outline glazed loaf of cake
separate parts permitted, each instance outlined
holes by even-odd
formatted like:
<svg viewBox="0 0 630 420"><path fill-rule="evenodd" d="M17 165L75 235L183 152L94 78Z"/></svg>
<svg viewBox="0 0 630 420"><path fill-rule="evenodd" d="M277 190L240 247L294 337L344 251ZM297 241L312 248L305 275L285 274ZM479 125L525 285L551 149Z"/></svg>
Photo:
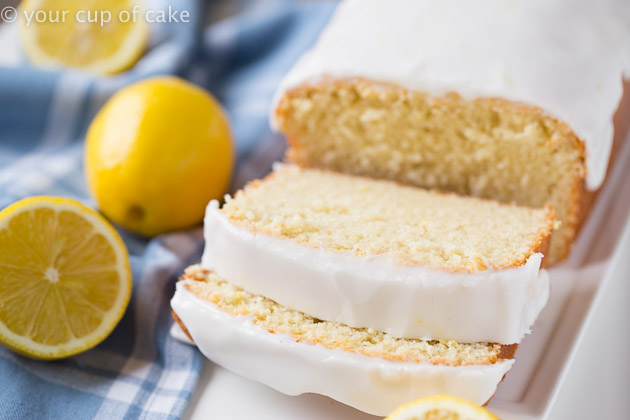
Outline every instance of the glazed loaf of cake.
<svg viewBox="0 0 630 420"><path fill-rule="evenodd" d="M176 293L171 303L175 319L204 355L215 362L243 376L263 383L288 395L311 393L322 394L371 414L384 416L400 405L416 398L438 394L453 394L483 405L491 398L502 379L514 362L513 357L516 346L487 343L462 344L451 340L433 341L395 338L388 334L370 329L358 329L334 322L321 320L281 305L263 296L253 294L231 284L216 274L199 266L190 266L178 283Z"/></svg>
<svg viewBox="0 0 630 420"><path fill-rule="evenodd" d="M421 187L433 188L536 207L552 204L562 225L552 239L549 262L566 258L594 192L603 184L614 140L624 138L628 113L613 120L618 109L623 106L624 79L630 68L630 2L623 0L585 0L529 1L485 0L466 2L454 0L343 0L314 47L303 56L280 84L272 114L272 124L287 135L290 146L288 158L298 164L399 181Z"/></svg>
<svg viewBox="0 0 630 420"><path fill-rule="evenodd" d="M204 226L205 247L201 265L189 267L179 283L171 304L176 320L207 357L226 368L291 395L309 392L325 395L369 413L383 415L410 399L442 393L454 394L481 404L487 402L510 367L515 347L528 332L549 298L549 276L541 266L553 231L554 213L550 207L535 209L402 185L393 182L289 165L278 165L270 176L250 183L232 197L227 196L221 208L216 200L208 205Z"/></svg>
<svg viewBox="0 0 630 420"><path fill-rule="evenodd" d="M630 68L630 2L623 0L527 0L344 0L314 47L301 58L280 86L272 110L272 122L289 140L288 160L298 164L279 164L272 174L208 206L204 223L205 248L201 264L189 267L180 280L171 303L175 320L207 357L226 368L289 395L318 392L371 414L384 415L400 404L419 397L447 393L485 404L514 362L513 353L549 299L549 276L543 265L566 257L591 199L604 181L615 141L625 134L623 77Z"/></svg>

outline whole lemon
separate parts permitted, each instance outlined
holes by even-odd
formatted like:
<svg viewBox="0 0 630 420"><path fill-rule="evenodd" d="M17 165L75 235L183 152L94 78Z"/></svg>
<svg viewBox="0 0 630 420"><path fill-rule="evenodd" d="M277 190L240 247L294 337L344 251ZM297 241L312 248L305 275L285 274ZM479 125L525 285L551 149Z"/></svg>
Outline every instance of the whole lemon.
<svg viewBox="0 0 630 420"><path fill-rule="evenodd" d="M131 85L117 92L97 114L88 129L85 148L85 169L88 186L103 213L113 221L134 232L148 236L191 227L202 222L205 207L210 200L221 198L228 188L234 163L234 149L227 118L221 106L209 93L190 83L175 77L155 77Z"/></svg>

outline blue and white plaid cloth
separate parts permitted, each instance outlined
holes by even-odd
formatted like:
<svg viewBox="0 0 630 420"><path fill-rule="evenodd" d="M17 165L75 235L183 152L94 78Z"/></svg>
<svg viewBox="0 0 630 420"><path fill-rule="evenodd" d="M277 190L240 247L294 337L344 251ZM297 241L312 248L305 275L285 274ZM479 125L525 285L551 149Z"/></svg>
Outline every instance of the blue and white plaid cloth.
<svg viewBox="0 0 630 420"><path fill-rule="evenodd" d="M30 195L53 195L71 197L92 205L84 181L82 163L83 135L92 117L108 97L123 85L154 74L179 74L207 88L224 104L230 117L238 149L238 160L233 189L250 179L264 175L275 160L282 159L284 140L270 132L267 120L272 94L282 76L302 51L312 43L332 12L333 5L329 3L294 4L280 1L273 8L260 6L201 31L203 4L193 0L177 0L177 9L190 11L193 21L188 24L155 25L150 50L134 68L123 75L107 78L97 78L75 71L53 72L34 69L25 64L0 68L0 208ZM90 351L62 361L44 362L29 360L0 348L0 419L97 419L140 418L147 419L180 418L196 385L202 365L201 355L195 348L177 342L167 334L171 323L169 303L177 277L187 265L199 261L203 243L200 228L191 231L165 235L147 241L121 231L130 253L134 284L132 299L125 316L110 337Z"/></svg>

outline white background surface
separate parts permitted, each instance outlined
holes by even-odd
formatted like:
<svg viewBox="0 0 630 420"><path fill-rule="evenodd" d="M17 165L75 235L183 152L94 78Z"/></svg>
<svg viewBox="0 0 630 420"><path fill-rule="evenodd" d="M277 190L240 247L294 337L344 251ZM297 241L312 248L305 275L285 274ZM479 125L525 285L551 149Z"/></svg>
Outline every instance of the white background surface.
<svg viewBox="0 0 630 420"><path fill-rule="evenodd" d="M552 406L549 419L630 419L630 249L628 249L628 258L616 281L605 288L590 324L586 327L585 335L558 395L556 402Z"/></svg>

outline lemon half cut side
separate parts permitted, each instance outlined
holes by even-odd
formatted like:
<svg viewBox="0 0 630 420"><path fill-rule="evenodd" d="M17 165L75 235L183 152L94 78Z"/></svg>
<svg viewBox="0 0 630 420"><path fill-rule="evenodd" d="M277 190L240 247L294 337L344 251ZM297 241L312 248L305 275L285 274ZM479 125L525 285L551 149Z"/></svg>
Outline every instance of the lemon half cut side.
<svg viewBox="0 0 630 420"><path fill-rule="evenodd" d="M122 317L130 299L132 283L128 253L119 235L99 213L73 200L49 197L33 197L14 203L0 212L0 343L21 354L38 359L59 359L79 353L95 346L108 336Z"/></svg>
<svg viewBox="0 0 630 420"><path fill-rule="evenodd" d="M496 416L486 409L464 399L448 395L437 395L419 399L406 404L400 407L387 417L385 420L499 420Z"/></svg>

